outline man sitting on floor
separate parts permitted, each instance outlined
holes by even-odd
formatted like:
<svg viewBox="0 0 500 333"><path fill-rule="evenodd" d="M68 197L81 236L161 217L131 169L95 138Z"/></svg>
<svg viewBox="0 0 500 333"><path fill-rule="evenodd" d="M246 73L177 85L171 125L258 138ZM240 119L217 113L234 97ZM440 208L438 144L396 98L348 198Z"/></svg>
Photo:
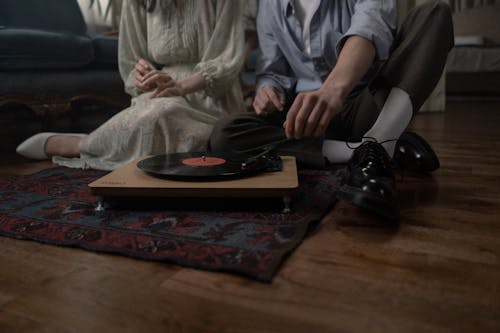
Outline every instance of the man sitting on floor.
<svg viewBox="0 0 500 333"><path fill-rule="evenodd" d="M255 112L230 116L216 126L210 140L210 150L231 152L237 154L255 154L272 145L279 153L295 155L299 163L312 167L323 167L327 163L347 163L348 172L338 194L339 199L344 199L386 217L393 218L398 214L391 159L412 169L428 172L439 168L439 162L431 148L423 139L414 133L404 132L412 118L430 94L440 78L449 51L453 45L453 28L449 6L439 1L432 1L412 10L396 35L397 11L396 0L357 0L338 1L316 0L260 0L257 24L260 52L257 74L257 93L253 103Z"/></svg>

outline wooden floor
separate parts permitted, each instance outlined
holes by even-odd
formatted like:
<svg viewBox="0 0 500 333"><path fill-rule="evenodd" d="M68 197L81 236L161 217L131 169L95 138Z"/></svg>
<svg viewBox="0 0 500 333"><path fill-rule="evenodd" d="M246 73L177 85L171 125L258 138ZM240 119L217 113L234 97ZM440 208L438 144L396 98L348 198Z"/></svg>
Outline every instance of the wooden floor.
<svg viewBox="0 0 500 333"><path fill-rule="evenodd" d="M243 277L184 268L173 265L140 261L119 256L98 254L82 250L65 248L0 237L0 332L255 332L431 332L435 331L500 332L500 102L476 103L452 102L445 113L417 115L413 128L430 141L441 159L442 167L431 177L407 175L398 184L402 207L399 227L390 227L347 204L338 204L316 232L308 237L287 260L272 284L263 284ZM4 157L0 167L0 173L27 173L51 165L47 163L30 163L11 157Z"/></svg>

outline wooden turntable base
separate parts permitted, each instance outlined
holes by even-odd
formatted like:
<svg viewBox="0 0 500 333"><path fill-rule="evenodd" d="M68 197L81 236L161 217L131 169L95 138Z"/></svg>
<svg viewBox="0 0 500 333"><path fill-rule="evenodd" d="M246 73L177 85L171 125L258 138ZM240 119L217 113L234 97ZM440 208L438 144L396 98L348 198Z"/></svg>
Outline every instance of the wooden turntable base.
<svg viewBox="0 0 500 333"><path fill-rule="evenodd" d="M147 174L136 166L140 159L132 162L104 176L88 185L91 194L96 196L105 197L186 197L204 198L235 197L241 198L252 197L258 198L277 197L290 198L298 193L298 182L296 162L294 157L282 155L283 167L282 171L264 173L244 178L219 181L180 181L157 177Z"/></svg>

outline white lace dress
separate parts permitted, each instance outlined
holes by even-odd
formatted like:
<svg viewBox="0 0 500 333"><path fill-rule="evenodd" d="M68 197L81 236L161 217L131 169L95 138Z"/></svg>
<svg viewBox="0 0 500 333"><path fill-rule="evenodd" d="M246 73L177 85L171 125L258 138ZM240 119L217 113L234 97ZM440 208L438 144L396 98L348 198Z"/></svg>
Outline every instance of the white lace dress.
<svg viewBox="0 0 500 333"><path fill-rule="evenodd" d="M241 15L241 4L239 0L192 0L172 1L164 8L147 13L139 7L137 0L125 0L123 5L119 39L119 67L127 92L133 96L130 107L118 113L80 142L80 158L53 157L53 161L58 164L73 167L112 170L139 157L155 154L206 150L209 136L216 121L224 114L245 111L238 78L241 65L244 40ZM138 95L134 85L135 77L135 65L141 57L176 79L180 79L200 72L205 78L207 86L205 90L179 97L150 98L149 93Z"/></svg>

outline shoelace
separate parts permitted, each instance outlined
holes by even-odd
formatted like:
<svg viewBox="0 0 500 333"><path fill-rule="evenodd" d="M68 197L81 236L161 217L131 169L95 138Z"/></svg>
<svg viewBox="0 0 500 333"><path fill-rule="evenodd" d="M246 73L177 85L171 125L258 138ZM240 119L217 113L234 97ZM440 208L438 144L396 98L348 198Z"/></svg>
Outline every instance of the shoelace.
<svg viewBox="0 0 500 333"><path fill-rule="evenodd" d="M390 160L388 155L384 148L380 144L370 141L366 141L355 150L360 154L357 161L358 166L362 165L366 167L366 163L368 160L368 166L373 164L378 168L389 169L391 168L390 164Z"/></svg>
<svg viewBox="0 0 500 333"><path fill-rule="evenodd" d="M361 138L361 144L355 147L352 147L351 144L350 140L348 139L345 141L346 145L349 149L355 150L358 147L366 143L371 142L378 143L381 145L391 142L397 142L401 140L402 139L389 139L379 142L378 141L376 138L368 136L365 136ZM365 141L363 143L363 140L367 140Z"/></svg>
<svg viewBox="0 0 500 333"><path fill-rule="evenodd" d="M391 168L391 161L396 165L401 172L401 181L404 181L405 175L405 169L400 165L394 159L389 156L385 150L382 145L385 143L394 142L406 142L400 138L396 139L389 139L378 142L377 138L371 137L362 137L361 141L366 140L355 147L351 146L350 140L345 140L346 146L350 149L355 150L355 149L367 144L376 143L380 144L380 148L384 150L384 152L389 159L388 161L380 156L385 154L375 153L373 149L369 149L363 150L363 156L361 156L360 161L364 160L365 157L373 160L374 161L382 164L384 168Z"/></svg>

